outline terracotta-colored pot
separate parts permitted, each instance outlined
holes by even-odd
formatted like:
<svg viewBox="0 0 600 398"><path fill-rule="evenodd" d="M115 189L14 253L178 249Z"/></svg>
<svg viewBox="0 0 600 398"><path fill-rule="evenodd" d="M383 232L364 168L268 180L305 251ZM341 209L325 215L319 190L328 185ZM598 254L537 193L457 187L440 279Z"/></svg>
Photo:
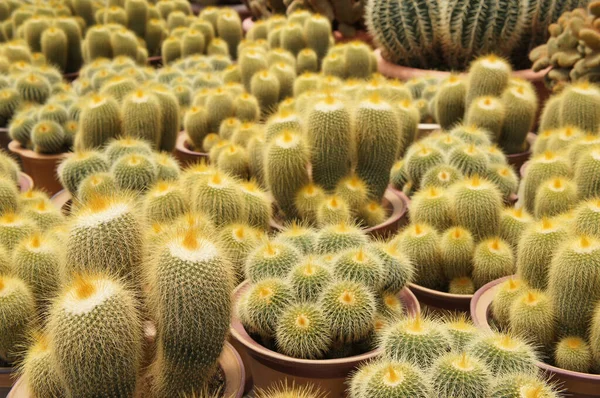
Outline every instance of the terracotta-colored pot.
<svg viewBox="0 0 600 398"><path fill-rule="evenodd" d="M178 137L176 142L176 146L174 151L174 155L181 165L183 167L196 163L203 159L208 161L208 153L198 152L192 150L189 143L187 139L187 134L181 133Z"/></svg>
<svg viewBox="0 0 600 398"><path fill-rule="evenodd" d="M414 283L410 283L410 288L419 301L419 303L424 305L435 312L436 311L443 311L445 310L459 312L469 312L471 299L474 295L461 295L438 291L420 286Z"/></svg>
<svg viewBox="0 0 600 398"><path fill-rule="evenodd" d="M383 206L387 209L390 215L386 221L381 224L365 229L366 232L372 236L385 238L388 237L396 232L403 226L408 224L407 211L408 213L409 199L405 194L395 189L389 187L386 191L382 202ZM270 225L273 230L280 231L284 229L284 228L278 220L270 219Z"/></svg>
<svg viewBox="0 0 600 398"><path fill-rule="evenodd" d="M254 23L253 17L249 16L242 21L242 26L244 33L246 33L253 27Z"/></svg>
<svg viewBox="0 0 600 398"><path fill-rule="evenodd" d="M583 398L600 397L600 375L583 373L565 370L542 362L537 362L537 366L549 377L555 382L565 389L564 393L570 397ZM481 329L490 330L489 320L492 318L491 306L492 302L496 295L497 290L502 283L512 277L508 276L496 280L489 283L480 288L474 295L470 306L471 316L475 325Z"/></svg>
<svg viewBox="0 0 600 398"><path fill-rule="evenodd" d="M31 177L25 173L21 172L20 174L19 172L18 184L21 192L25 192L33 188L34 187L34 183Z"/></svg>
<svg viewBox="0 0 600 398"><path fill-rule="evenodd" d="M529 164L529 161L525 161L521 166L519 170L521 178L525 178L524 177L526 173L526 170Z"/></svg>
<svg viewBox="0 0 600 398"><path fill-rule="evenodd" d="M0 397L5 397L9 394L15 383L15 379L16 369L12 367L0 367Z"/></svg>
<svg viewBox="0 0 600 398"><path fill-rule="evenodd" d="M28 149L24 148L16 141L9 142L9 150L20 157L24 172L31 176L37 188L42 190L51 195L62 189L62 186L58 180L56 170L59 163L66 157L66 153L51 155L40 154Z"/></svg>
<svg viewBox="0 0 600 398"><path fill-rule="evenodd" d="M247 2L244 0L236 3L235 1L214 1L214 6L225 6L232 9L237 12L240 18L244 19L252 15L247 5ZM193 3L191 5L193 14L198 15L202 10L210 5L204 5Z"/></svg>
<svg viewBox="0 0 600 398"><path fill-rule="evenodd" d="M8 128L2 127L0 129L0 149L2 149L8 151L8 146L11 140L11 139L8 132Z"/></svg>
<svg viewBox="0 0 600 398"><path fill-rule="evenodd" d="M244 391L243 387L245 378L245 372L244 365L238 353L229 343L225 343L223 351L219 360L219 365L225 375L225 384L223 393L223 397L232 398L242 398ZM29 391L25 379L19 378L6 398L33 398ZM2 392L1 388L2 376L2 368L0 368L0 393Z"/></svg>
<svg viewBox="0 0 600 398"><path fill-rule="evenodd" d="M372 35L365 30L360 29L356 31L355 36L351 37L346 37L339 31L334 31L333 34L336 43L344 43L358 40L363 42L373 47L374 45L373 39Z"/></svg>
<svg viewBox="0 0 600 398"><path fill-rule="evenodd" d="M67 81L69 82L73 82L75 80L79 77L79 71L74 72L68 73L63 74L63 78Z"/></svg>
<svg viewBox="0 0 600 398"><path fill-rule="evenodd" d="M148 64L153 67L158 68L161 66L162 66L162 56L158 55L159 56L152 56L148 58Z"/></svg>
<svg viewBox="0 0 600 398"><path fill-rule="evenodd" d="M231 336L237 342L237 346L242 356L247 371L252 373L254 386L258 388L265 388L275 383L286 381L298 385L312 384L327 392L329 398L339 398L346 397L347 377L361 364L376 357L381 353L378 349L361 355L346 358L318 360L297 359L275 352L264 347L249 336L239 319L234 315L231 326ZM399 293L399 297L409 314L413 315L420 312L419 303L409 289L405 288ZM237 287L233 294L235 303L250 286L249 282L245 281Z"/></svg>

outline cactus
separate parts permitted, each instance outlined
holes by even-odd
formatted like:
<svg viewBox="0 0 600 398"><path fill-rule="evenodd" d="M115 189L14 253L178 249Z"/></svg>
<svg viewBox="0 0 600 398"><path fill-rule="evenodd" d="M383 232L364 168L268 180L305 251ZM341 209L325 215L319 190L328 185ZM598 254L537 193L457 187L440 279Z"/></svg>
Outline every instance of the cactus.
<svg viewBox="0 0 600 398"><path fill-rule="evenodd" d="M385 358L392 360L400 360L404 359L421 364L424 368L431 366L435 360L446 353L450 348L450 340L448 335L441 324L431 319L425 318L418 314L396 322L381 332L380 342L379 346L383 349Z"/></svg>
<svg viewBox="0 0 600 398"><path fill-rule="evenodd" d="M92 149L101 147L111 139L121 136L122 131L122 126L121 113L118 102L112 98L107 96L95 95L85 105L83 109L79 120L81 132L77 137L77 141L80 149Z"/></svg>
<svg viewBox="0 0 600 398"><path fill-rule="evenodd" d="M257 98L259 104L263 114L266 115L273 111L279 99L280 93L280 83L278 77L273 73L265 70L254 74L251 80L250 89L251 94Z"/></svg>
<svg viewBox="0 0 600 398"><path fill-rule="evenodd" d="M450 131L450 135L460 139L466 143L473 144L479 146L491 146L491 140L488 133L483 129L478 128L477 126L473 126L457 125Z"/></svg>
<svg viewBox="0 0 600 398"><path fill-rule="evenodd" d="M471 64L469 70L467 83L468 87L465 101L468 110L475 100L480 97L501 97L503 92L508 84L512 70L510 64L500 57L494 55L491 55L477 59Z"/></svg>
<svg viewBox="0 0 600 398"><path fill-rule="evenodd" d="M379 203L374 201L367 202L358 209L357 216L361 223L367 228L371 228L384 223L388 216L385 208Z"/></svg>
<svg viewBox="0 0 600 398"><path fill-rule="evenodd" d="M425 173L422 177L421 185L424 187L437 187L442 189L450 187L453 183L462 179L463 177L462 173L456 168L453 166L445 164L439 164L439 165L432 167L428 170Z"/></svg>
<svg viewBox="0 0 600 398"><path fill-rule="evenodd" d="M563 337L573 335L585 338L588 333L588 326L593 314L594 304L598 298L600 279L597 274L595 267L598 262L598 257L600 253L600 243L595 239L584 236L570 240L559 249L554 256L551 263L548 278L548 293L552 298L556 311L558 336ZM577 291L572 291L571 284L576 280L578 284ZM570 295L564 295L568 290ZM575 305L577 310L573 311Z"/></svg>
<svg viewBox="0 0 600 398"><path fill-rule="evenodd" d="M453 223L454 216L453 211L451 198L446 190L433 187L429 187L421 190L414 195L410 207L410 214L411 222L416 223L423 223L428 224L440 231L442 231L450 227Z"/></svg>
<svg viewBox="0 0 600 398"><path fill-rule="evenodd" d="M147 219L151 222L157 222L162 223L172 221L185 213L189 210L189 206L183 192L175 184L171 184L160 180L148 193L144 199L144 212Z"/></svg>
<svg viewBox="0 0 600 398"><path fill-rule="evenodd" d="M48 120L44 120L34 125L31 131L31 141L34 147L34 150L39 153L47 153L51 154L60 152L64 146L65 138L65 133L63 127L58 123Z"/></svg>
<svg viewBox="0 0 600 398"><path fill-rule="evenodd" d="M217 226L221 226L242 220L244 216L244 203L238 192L238 188L234 179L227 175L220 172L215 172L200 182L193 188L194 196L191 207L208 215Z"/></svg>
<svg viewBox="0 0 600 398"><path fill-rule="evenodd" d="M484 334L477 339L468 347L467 352L477 358L483 361L487 365L493 376L502 376L514 373L522 372L531 374L535 373L535 367L536 355L532 347L519 338L510 334L498 333Z"/></svg>
<svg viewBox="0 0 600 398"><path fill-rule="evenodd" d="M436 148L418 144L420 145L412 150L409 148L405 157L406 169L411 181L415 184L415 188L421 185L421 181L424 175L433 167L445 163L445 158L441 151Z"/></svg>
<svg viewBox="0 0 600 398"><path fill-rule="evenodd" d="M247 151L242 147L234 145L230 145L221 151L215 163L218 164L219 168L232 176L246 181L249 177L249 159Z"/></svg>
<svg viewBox="0 0 600 398"><path fill-rule="evenodd" d="M440 247L442 267L443 272L447 280L453 280L456 278L470 276L473 270L473 255L475 247L471 233L466 229L459 227L454 227L445 231L442 236L440 242Z"/></svg>
<svg viewBox="0 0 600 398"><path fill-rule="evenodd" d="M282 354L291 356L295 358L312 359L318 359L323 357L327 352L331 344L330 327L328 319L326 319L322 310L313 303L299 303L291 306L283 311L278 322L276 330L276 336L277 346Z"/></svg>
<svg viewBox="0 0 600 398"><path fill-rule="evenodd" d="M284 310L292 303L293 297L289 286L283 281L279 279L264 279L252 285L246 301L245 311L249 322L249 326L263 337L268 338L272 338L277 328L277 324Z"/></svg>
<svg viewBox="0 0 600 398"><path fill-rule="evenodd" d="M505 202L509 202L512 200L512 196L517 194L519 183L519 179L513 167L506 164L491 164L487 171L486 177L497 186L500 191Z"/></svg>
<svg viewBox="0 0 600 398"><path fill-rule="evenodd" d="M160 150L170 152L174 149L177 137L180 131L180 107L176 97L168 90L161 87L155 87L152 91L158 101L160 108L160 117L162 129L159 135L160 137Z"/></svg>
<svg viewBox="0 0 600 398"><path fill-rule="evenodd" d="M267 149L265 163L265 172L266 182L276 201L287 217L293 217L297 214L297 210L294 205L296 195L299 190L308 183L309 177L306 168L308 161L308 155L306 146L301 135L287 131L275 138L270 144Z"/></svg>
<svg viewBox="0 0 600 398"><path fill-rule="evenodd" d="M510 324L510 311L513 304L517 298L527 291L527 283L520 279L511 278L499 285L497 294L495 296L491 306L495 321L502 327L508 327Z"/></svg>
<svg viewBox="0 0 600 398"><path fill-rule="evenodd" d="M557 250L557 246L567 238L567 232L563 226L559 225L557 221L546 219L541 220L541 221L531 225L524 230L519 241L516 266L518 275L529 285L533 288L538 289L545 289L548 285L548 280L550 268L549 265Z"/></svg>
<svg viewBox="0 0 600 398"><path fill-rule="evenodd" d="M596 306L592 320L590 326L589 337L589 341L592 353L593 361L593 365L596 369L600 364L600 350L598 344L600 340L600 311L598 306Z"/></svg>
<svg viewBox="0 0 600 398"><path fill-rule="evenodd" d="M507 243L496 237L482 241L476 246L473 258L473 272L472 277L477 289L490 282L496 279L513 274L515 270L514 257L512 247Z"/></svg>
<svg viewBox="0 0 600 398"><path fill-rule="evenodd" d="M319 67L319 61L317 53L313 50L309 48L306 48L298 53L296 61L296 71L298 75L300 75L309 72L313 73L318 71Z"/></svg>
<svg viewBox="0 0 600 398"><path fill-rule="evenodd" d="M135 153L123 156L117 160L111 168L111 172L114 176L117 186L123 191L129 191L139 193L145 192L155 183L157 178L156 167L152 160Z"/></svg>
<svg viewBox="0 0 600 398"><path fill-rule="evenodd" d="M460 314L456 315L452 315L444 317L444 323L450 339L452 349L459 352L464 351L467 346L478 336L479 332L477 328L473 324L464 314Z"/></svg>
<svg viewBox="0 0 600 398"><path fill-rule="evenodd" d="M598 172L600 164L600 148L594 147L594 148L583 153L576 162L574 181L577 187L577 194L580 199L590 199L600 195L600 179L598 176Z"/></svg>
<svg viewBox="0 0 600 398"><path fill-rule="evenodd" d="M351 215L351 211L348 203L340 197L333 195L335 196L326 197L318 204L316 214L316 223L322 227L327 225L350 221Z"/></svg>
<svg viewBox="0 0 600 398"><path fill-rule="evenodd" d="M554 354L555 365L560 368L576 372L589 373L592 363L592 355L590 346L586 341L578 337L565 337L558 342Z"/></svg>
<svg viewBox="0 0 600 398"><path fill-rule="evenodd" d="M449 130L455 125L461 123L465 112L466 82L456 75L452 75L442 83L437 92L434 111L436 119L444 130Z"/></svg>
<svg viewBox="0 0 600 398"><path fill-rule="evenodd" d="M251 81L253 76L258 72L264 69L267 69L268 66L264 56L261 52L251 49L240 54L239 64L242 83L243 83L245 88L248 93L251 89Z"/></svg>
<svg viewBox="0 0 600 398"><path fill-rule="evenodd" d="M111 165L113 164L122 157L126 155L135 154L146 157L151 156L152 152L151 145L146 141L128 137L110 141L104 150L104 154Z"/></svg>
<svg viewBox="0 0 600 398"><path fill-rule="evenodd" d="M323 311L326 320L330 325L333 340L345 344L358 342L369 335L375 314L375 297L368 287L360 283L349 281L339 281L331 284L322 292L318 305Z"/></svg>
<svg viewBox="0 0 600 398"><path fill-rule="evenodd" d="M123 120L122 125L123 132L128 136L147 140L155 148L160 147L162 126L160 103L155 95L149 92L140 89L126 97L123 102L122 107Z"/></svg>
<svg viewBox="0 0 600 398"><path fill-rule="evenodd" d="M240 189L244 204L247 221L251 226L265 230L267 229L272 215L272 204L270 198L259 187L255 182L251 181L241 185Z"/></svg>
<svg viewBox="0 0 600 398"><path fill-rule="evenodd" d="M48 63L57 67L61 70L66 70L68 57L68 38L65 32L59 28L51 27L44 30L41 36L41 51L44 55Z"/></svg>
<svg viewBox="0 0 600 398"><path fill-rule="evenodd" d="M294 204L300 217L305 221L311 224L317 224L317 211L320 204L324 202L325 198L325 192L321 187L309 182L308 184L300 188L295 198Z"/></svg>
<svg viewBox="0 0 600 398"><path fill-rule="evenodd" d="M247 93L244 93L236 98L234 101L234 110L235 117L244 122L254 122L259 120L260 116L260 109L258 101L255 97Z"/></svg>
<svg viewBox="0 0 600 398"><path fill-rule="evenodd" d="M465 353L459 354L453 353L449 353L437 359L431 367L433 391L440 396L456 396L474 398L481 398L486 397L492 381L491 375L485 364L480 360Z"/></svg>
<svg viewBox="0 0 600 398"><path fill-rule="evenodd" d="M374 291L378 291L382 282L382 276L384 272L383 266L379 259L376 255L372 254L361 247L347 250L341 253L334 261L332 265L333 274L337 279L342 280L354 281L365 285Z"/></svg>
<svg viewBox="0 0 600 398"><path fill-rule="evenodd" d="M600 239L600 228L598 225L598 220L600 217L600 200L596 199L592 199L584 202L581 202L575 209L574 229L577 234L584 235L590 235Z"/></svg>
<svg viewBox="0 0 600 398"><path fill-rule="evenodd" d="M475 285L473 281L470 277L458 277L450 280L448 287L448 293L452 294L465 295L471 295L475 293L476 289Z"/></svg>
<svg viewBox="0 0 600 398"><path fill-rule="evenodd" d="M600 127L600 89L586 82L582 82L569 87L561 94L560 121L562 126L571 126L576 127L586 132L597 132Z"/></svg>
<svg viewBox="0 0 600 398"><path fill-rule="evenodd" d="M30 73L25 73L16 78L15 87L23 101L44 104L51 94L51 87L47 78L40 74L32 72Z"/></svg>
<svg viewBox="0 0 600 398"><path fill-rule="evenodd" d="M515 255L520 239L524 232L533 221L533 218L522 208L505 208L502 212L500 217L499 234L500 238L510 244L515 252Z"/></svg>
<svg viewBox="0 0 600 398"><path fill-rule="evenodd" d="M415 398L424 398L431 395L431 387L426 377L418 367L410 362L382 361L373 366L375 367L363 382L363 386L360 388L361 394L356 396L356 398L369 397L379 397L390 396L402 398L414 397Z"/></svg>
<svg viewBox="0 0 600 398"><path fill-rule="evenodd" d="M23 360L21 371L23 377L27 379L27 386L30 392L36 396L54 398L62 396L64 388L55 367L52 365L52 353L50 349L48 336L41 334L36 335Z"/></svg>
<svg viewBox="0 0 600 398"><path fill-rule="evenodd" d="M498 141L501 138L503 122L506 117L506 111L503 102L498 98L487 96L475 98L469 107L465 117L465 122L470 126L476 126L487 131L490 136L494 141Z"/></svg>
<svg viewBox="0 0 600 398"><path fill-rule="evenodd" d="M19 352L26 343L29 330L35 323L35 303L33 294L25 281L15 277L1 275L0 278L0 315L4 320L0 328L0 358L9 362L13 362L21 359Z"/></svg>
<svg viewBox="0 0 600 398"><path fill-rule="evenodd" d="M391 105L381 99L377 94L360 103L356 112L356 144L357 152L356 174L365 181L369 189L370 198L376 201L380 201L389 183L389 172L395 162L401 141L398 134L399 126L395 113Z"/></svg>
<svg viewBox="0 0 600 398"><path fill-rule="evenodd" d="M568 147L575 141L579 138L585 134L577 128L566 127L558 130L548 139L546 146L546 150L557 152L562 150L563 148Z"/></svg>
<svg viewBox="0 0 600 398"><path fill-rule="evenodd" d="M277 236L276 241L285 243L293 246L304 255L309 255L314 253L317 232L311 228L292 222L291 224L286 226Z"/></svg>
<svg viewBox="0 0 600 398"><path fill-rule="evenodd" d="M265 137L267 141L271 141L275 137L282 132L286 130L298 131L301 130L301 120L298 114L294 113L295 112L290 113L286 110L282 110L268 119L265 129Z"/></svg>
<svg viewBox="0 0 600 398"><path fill-rule="evenodd" d="M183 121L183 126L194 147L199 149L202 148L202 142L209 133L209 116L206 108L194 106L188 109L185 113Z"/></svg>
<svg viewBox="0 0 600 398"><path fill-rule="evenodd" d="M267 242L259 246L249 254L246 262L245 271L246 277L253 282L257 282L264 279L275 278L283 278L288 275L291 269L298 264L299 251L293 246L288 243Z"/></svg>
<svg viewBox="0 0 600 398"><path fill-rule="evenodd" d="M500 192L493 183L487 180L479 178L477 175L469 179L457 183L451 188L453 191L453 204L455 211L455 215L458 225L465 227L473 234L475 240L477 241L496 234L500 219L500 215L502 206L502 198Z"/></svg>
<svg viewBox="0 0 600 398"><path fill-rule="evenodd" d="M556 387L534 373L518 373L504 376L498 379L495 383L490 392L490 397L495 398L519 398L524 394L536 394L540 397L545 398L559 398L561 395Z"/></svg>
<svg viewBox="0 0 600 398"><path fill-rule="evenodd" d="M15 212L17 211L19 206L19 202L18 191L16 186L13 181L5 177L0 177L0 214Z"/></svg>
<svg viewBox="0 0 600 398"><path fill-rule="evenodd" d="M217 370L217 361L221 353L229 327L229 321L231 317L231 294L233 282L231 266L222 254L217 244L191 229L178 235L162 247L148 275L151 287L150 298L151 306L157 318L157 333L159 337L158 354L151 371L156 381L154 388L158 395L188 394L206 385ZM186 339L178 338L185 333Z"/></svg>
<svg viewBox="0 0 600 398"><path fill-rule="evenodd" d="M333 279L331 271L317 260L311 257L308 257L298 264L289 272L288 281L293 293L301 301L312 302L316 302L324 289L332 283Z"/></svg>
<svg viewBox="0 0 600 398"><path fill-rule="evenodd" d="M106 196L118 191L118 189L114 178L111 173L103 172L99 172L97 173L93 173L84 178L79 184L76 197L83 203L85 203L91 199L100 196Z"/></svg>
<svg viewBox="0 0 600 398"><path fill-rule="evenodd" d="M442 267L440 247L440 239L436 230L432 227L426 224L413 224L408 227L398 235L395 241L399 250L405 253L410 260L415 266L416 273L414 282L422 286L434 289L441 289L445 284L445 278L443 274Z"/></svg>
<svg viewBox="0 0 600 398"><path fill-rule="evenodd" d="M342 223L335 225L330 225L323 228L318 233L316 245L316 252L319 254L325 254L338 253L350 248L357 247L367 244L368 240L363 231L357 227L347 223Z"/></svg>
<svg viewBox="0 0 600 398"><path fill-rule="evenodd" d="M527 149L524 147L527 135L531 130L534 123L537 109L537 98L534 90L529 84L507 88L502 96L502 100L505 110L501 133L499 139L500 144L505 151L509 154L522 152Z"/></svg>
<svg viewBox="0 0 600 398"><path fill-rule="evenodd" d="M509 318L510 328L512 332L520 336L526 337L530 343L542 347L548 347L554 342L555 322L555 315L553 305L551 298L542 291L534 290L527 290L516 297L509 311Z"/></svg>
<svg viewBox="0 0 600 398"><path fill-rule="evenodd" d="M562 177L556 177L546 181L540 185L535 194L534 210L534 214L536 218L540 219L544 217L552 217L570 210L577 201L577 187L574 183Z"/></svg>
<svg viewBox="0 0 600 398"><path fill-rule="evenodd" d="M20 241L34 232L37 227L34 222L18 214L11 212L5 212L0 219L0 243L8 252L12 252L13 250Z"/></svg>
<svg viewBox="0 0 600 398"><path fill-rule="evenodd" d="M141 224L136 215L132 204L129 200L116 197L97 197L90 200L78 208L74 215L69 230L66 248L66 262L65 269L66 277L71 277L83 273L91 273L108 272L127 279L132 282L136 282L139 275L142 258L143 242Z"/></svg>
<svg viewBox="0 0 600 398"><path fill-rule="evenodd" d="M134 393L142 355L142 327L134 296L116 280L101 276L79 278L67 287L53 303L49 316L48 329L53 360L65 388L72 394L83 397L91 397L99 395L130 395ZM123 360L118 363L108 364L117 356L123 356ZM91 346L89 341L95 341L99 345ZM80 379L85 374L85 383Z"/></svg>
<svg viewBox="0 0 600 398"><path fill-rule="evenodd" d="M63 223L64 219L61 210L52 205L48 199L40 199L38 203L27 208L23 212L24 216L35 223L38 229L43 232Z"/></svg>

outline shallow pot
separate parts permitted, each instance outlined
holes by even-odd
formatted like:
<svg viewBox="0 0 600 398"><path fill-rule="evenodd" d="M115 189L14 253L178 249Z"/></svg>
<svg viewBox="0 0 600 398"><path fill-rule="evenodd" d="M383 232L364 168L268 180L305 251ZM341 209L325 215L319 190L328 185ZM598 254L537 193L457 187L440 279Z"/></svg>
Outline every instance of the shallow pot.
<svg viewBox="0 0 600 398"><path fill-rule="evenodd" d="M8 395L15 384L16 368L10 367L0 367L0 398L7 397L7 393Z"/></svg>
<svg viewBox="0 0 600 398"><path fill-rule="evenodd" d="M418 130L416 138L415 136L415 141L416 141L427 136L436 131L441 130L441 126L439 124L433 123L419 123L418 126Z"/></svg>
<svg viewBox="0 0 600 398"><path fill-rule="evenodd" d="M175 158L179 161L183 168L187 166L198 162L203 159L208 161L208 153L198 152L192 150L189 143L187 139L187 134L181 133L177 137L174 153Z"/></svg>
<svg viewBox="0 0 600 398"><path fill-rule="evenodd" d="M64 215L67 216L71 213L72 200L73 198L70 192L66 189L62 189L62 190L58 192L53 196L51 197L51 201L57 208L61 210Z"/></svg>
<svg viewBox="0 0 600 398"><path fill-rule="evenodd" d="M411 290L417 298L420 304L427 306L430 309L435 312L443 311L464 312L469 312L470 308L470 303L473 295L461 295L438 291L421 286L414 283L410 283L409 286Z"/></svg>
<svg viewBox="0 0 600 398"><path fill-rule="evenodd" d="M154 67L156 68L160 68L158 67L162 66L162 56L158 55L160 56L153 56L149 57L147 61L149 65Z"/></svg>
<svg viewBox="0 0 600 398"><path fill-rule="evenodd" d="M18 142L13 140L9 144L9 150L20 157L24 172L31 176L37 188L42 190L51 195L61 190L62 186L58 180L56 170L59 163L66 157L66 153L52 155L40 154L28 149L22 147Z"/></svg>
<svg viewBox="0 0 600 398"><path fill-rule="evenodd" d="M374 358L380 354L379 350L370 351L361 355L346 358L317 360L297 359L275 352L264 347L249 336L239 319L234 315L231 326L231 335L245 360L245 364L247 371L252 373L255 388L266 388L275 383L282 382L294 383L298 385L312 384L324 391L328 392L328 398L339 398L346 397L347 377L361 364ZM405 288L399 293L399 297L410 315L414 315L420 312L419 303L409 289ZM234 293L234 302L238 301L240 297L250 286L249 282L245 281L237 287Z"/></svg>
<svg viewBox="0 0 600 398"><path fill-rule="evenodd" d="M555 367L542 362L537 362L537 366L549 377L563 388L565 393L570 397L586 398L595 397L600 397L600 375L583 373L570 371ZM491 308L492 302L496 295L497 290L502 283L512 277L508 276L496 280L489 283L480 288L474 295L470 305L471 316L475 325L482 329L491 330L489 322L492 317Z"/></svg>
<svg viewBox="0 0 600 398"><path fill-rule="evenodd" d="M34 187L34 183L31 177L28 175L22 172L19 173L18 184L19 188L21 192L26 192Z"/></svg>
<svg viewBox="0 0 600 398"><path fill-rule="evenodd" d="M225 375L225 384L223 394L223 398L242 398L243 394L243 388L245 377L245 372L244 365L238 353L229 343L225 343L223 350L219 359L219 365ZM26 381L22 378L18 379L7 398L34 398L29 392ZM0 373L0 383L2 379L2 373Z"/></svg>
<svg viewBox="0 0 600 398"><path fill-rule="evenodd" d="M382 203L384 207L388 212L389 216L386 221L376 226L365 229L368 234L374 237L379 237L386 238L394 234L402 227L408 223L408 213L409 199L404 193L395 189L388 187L384 195ZM273 230L280 231L284 229L279 220L271 219L270 222L270 226Z"/></svg>

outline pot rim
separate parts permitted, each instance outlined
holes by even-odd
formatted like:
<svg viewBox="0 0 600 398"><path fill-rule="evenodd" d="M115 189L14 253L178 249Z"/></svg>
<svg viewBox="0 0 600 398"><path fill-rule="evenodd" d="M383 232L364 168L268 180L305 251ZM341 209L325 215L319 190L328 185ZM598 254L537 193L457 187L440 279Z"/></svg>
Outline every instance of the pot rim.
<svg viewBox="0 0 600 398"><path fill-rule="evenodd" d="M385 192L384 197L391 207L391 212L388 218L382 223L375 226L363 229L367 233L372 233L381 230L383 230L399 221L407 214L410 200L404 193L388 186ZM280 231L284 229L284 227L281 223L281 221L271 218L269 222L271 228Z"/></svg>
<svg viewBox="0 0 600 398"><path fill-rule="evenodd" d="M19 184L20 192L25 192L29 190L34 188L34 182L32 178L27 174L21 171L20 173L19 171L18 184Z"/></svg>
<svg viewBox="0 0 600 398"><path fill-rule="evenodd" d="M8 145L9 150L14 153L18 154L20 156L27 158L31 158L49 160L61 160L67 157L68 152L65 152L57 154L42 154L38 153L26 148L22 147L18 141L12 140Z"/></svg>
<svg viewBox="0 0 600 398"><path fill-rule="evenodd" d="M512 275L497 279L486 284L476 291L471 301L470 308L471 317L476 327L486 330L492 330L488 322L489 316L489 310L494 297L489 297L499 285L509 279L517 277L516 275ZM595 384L600 385L600 375L571 371L553 366L540 361L536 361L536 366L551 374L562 375L573 378L584 379Z"/></svg>
<svg viewBox="0 0 600 398"><path fill-rule="evenodd" d="M208 153L204 152L197 152L190 149L188 140L187 139L187 133L181 132L178 136L176 142L176 150L177 150L187 155L199 157L208 158Z"/></svg>
<svg viewBox="0 0 600 398"><path fill-rule="evenodd" d="M230 328L230 332L232 336L254 355L271 362L288 365L292 364L303 367L314 366L319 366L321 369L326 368L334 369L343 364L355 363L360 362L376 357L381 353L381 349L374 350L358 355L342 358L310 360L312 359L301 359L288 356L269 349L257 342L249 335L241 322L234 312ZM420 304L408 287L405 287L399 294L406 300L412 300L414 307L413 313L420 313ZM246 280L237 286L233 293L234 305L242 293L250 287L250 281Z"/></svg>
<svg viewBox="0 0 600 398"><path fill-rule="evenodd" d="M440 291L424 287L415 283L411 282L409 286L412 290L417 291L424 294L434 296L438 296L442 298L450 299L454 301L461 301L470 302L474 294L465 295L455 294Z"/></svg>

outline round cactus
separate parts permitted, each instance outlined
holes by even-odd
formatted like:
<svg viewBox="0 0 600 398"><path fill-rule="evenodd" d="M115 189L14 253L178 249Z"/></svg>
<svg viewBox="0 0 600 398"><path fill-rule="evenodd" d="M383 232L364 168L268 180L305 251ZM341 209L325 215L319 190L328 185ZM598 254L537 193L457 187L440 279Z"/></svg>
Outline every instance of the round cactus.
<svg viewBox="0 0 600 398"><path fill-rule="evenodd" d="M286 309L282 312L277 323L276 334L276 338L277 346L282 353L296 358L313 359L322 358L327 352L331 343L330 329L329 320L325 317L322 309L314 303L303 303L293 305Z"/></svg>
<svg viewBox="0 0 600 398"><path fill-rule="evenodd" d="M449 353L437 359L432 366L431 371L433 378L432 383L434 392L440 396L458 396L468 398L482 398L486 397L492 381L492 377L486 365L480 360L465 353L459 354L453 353Z"/></svg>
<svg viewBox="0 0 600 398"><path fill-rule="evenodd" d="M468 353L481 360L487 365L493 376L501 376L519 372L534 373L536 368L535 362L536 356L533 349L526 343L522 340L510 334L496 333L492 333L482 335L466 348Z"/></svg>
<svg viewBox="0 0 600 398"><path fill-rule="evenodd" d="M26 344L27 334L35 323L35 301L34 296L26 282L18 278L2 275L0 278L0 316L5 320L0 327L0 358L11 363L21 359L19 352Z"/></svg>
<svg viewBox="0 0 600 398"><path fill-rule="evenodd" d="M479 288L488 283L496 279L513 274L515 270L515 265L513 252L511 246L499 238L495 237L482 241L476 246L473 258L473 272L472 277L476 287Z"/></svg>
<svg viewBox="0 0 600 398"><path fill-rule="evenodd" d="M273 242L268 242L259 246L248 255L245 267L245 273L247 278L253 282L257 282L264 279L273 278L282 278L286 277L292 268L298 264L300 252L295 247L289 244Z"/></svg>

